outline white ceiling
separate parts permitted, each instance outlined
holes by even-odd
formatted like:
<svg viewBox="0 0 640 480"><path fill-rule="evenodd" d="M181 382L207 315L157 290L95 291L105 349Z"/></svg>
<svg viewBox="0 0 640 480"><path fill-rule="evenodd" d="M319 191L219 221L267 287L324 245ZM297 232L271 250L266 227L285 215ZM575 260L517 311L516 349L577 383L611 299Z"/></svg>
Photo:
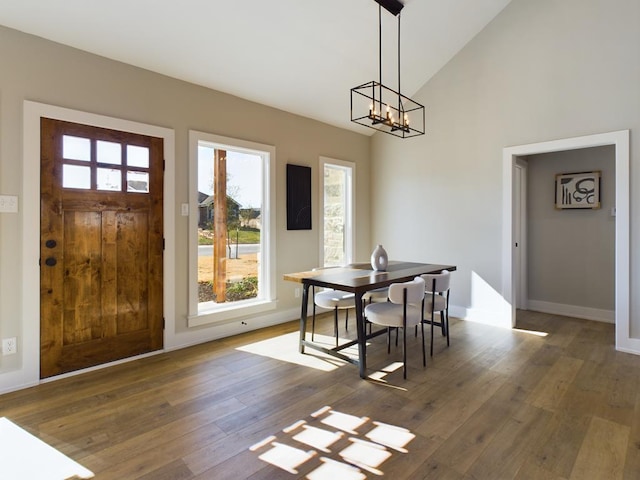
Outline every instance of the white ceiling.
<svg viewBox="0 0 640 480"><path fill-rule="evenodd" d="M151 0L0 0L0 24L80 49L330 124L367 134L374 131L350 122L350 88L378 78L378 5L372 0L189 0L178 2ZM402 93L411 96L507 5L511 0L405 0L401 23L401 67ZM392 88L397 88L397 20L383 9L383 83Z"/></svg>

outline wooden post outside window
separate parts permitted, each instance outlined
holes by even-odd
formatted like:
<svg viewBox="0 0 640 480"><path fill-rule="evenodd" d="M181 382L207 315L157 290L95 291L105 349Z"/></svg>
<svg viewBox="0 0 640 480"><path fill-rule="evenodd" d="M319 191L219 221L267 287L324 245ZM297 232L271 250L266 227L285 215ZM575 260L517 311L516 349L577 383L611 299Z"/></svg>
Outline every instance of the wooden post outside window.
<svg viewBox="0 0 640 480"><path fill-rule="evenodd" d="M222 303L226 301L226 282L227 238L227 193L226 155L226 151L216 149L214 159L214 232L213 261L214 293L216 297L216 303Z"/></svg>

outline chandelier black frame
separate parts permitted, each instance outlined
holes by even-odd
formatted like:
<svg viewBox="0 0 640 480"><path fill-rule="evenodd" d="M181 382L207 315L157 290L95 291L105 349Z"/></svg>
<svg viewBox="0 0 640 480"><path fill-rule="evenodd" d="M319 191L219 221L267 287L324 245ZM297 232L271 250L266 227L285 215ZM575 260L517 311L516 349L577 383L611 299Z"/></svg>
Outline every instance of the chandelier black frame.
<svg viewBox="0 0 640 480"><path fill-rule="evenodd" d="M425 109L423 105L400 93L400 29L401 11L404 6L399 0L374 0L379 6L379 81L371 81L351 89L351 121L382 132L399 137L406 138L425 134ZM382 83L382 7L398 18L398 91L388 87Z"/></svg>

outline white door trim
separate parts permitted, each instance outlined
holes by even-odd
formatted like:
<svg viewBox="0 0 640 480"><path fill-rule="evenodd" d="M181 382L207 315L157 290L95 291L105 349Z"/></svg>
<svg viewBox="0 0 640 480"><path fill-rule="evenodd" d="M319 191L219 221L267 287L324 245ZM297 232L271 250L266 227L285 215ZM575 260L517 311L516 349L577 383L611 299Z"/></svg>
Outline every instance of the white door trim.
<svg viewBox="0 0 640 480"><path fill-rule="evenodd" d="M164 349L172 344L175 333L175 237L174 190L173 181L175 174L175 135L174 130L166 128L44 104L25 100L23 123L23 175L22 228L23 247L22 252L22 334L23 338L22 359L22 369L11 376L2 376L1 392L6 381L6 388L15 389L39 383L40 353L40 309L39 294L40 272L38 261L40 254L40 118L43 117L164 138L165 171L164 176L164 197L163 214L165 245L164 258L164 308L165 322Z"/></svg>
<svg viewBox="0 0 640 480"><path fill-rule="evenodd" d="M514 263L514 275L517 275L517 290L515 298L516 307L524 310L528 309L527 260L527 210L527 163L519 158L514 165L514 179L517 183L514 186L514 202L519 207L519 211L514 211L514 220L517 220L514 225L514 232L515 236L514 243L516 261Z"/></svg>
<svg viewBox="0 0 640 480"><path fill-rule="evenodd" d="M518 157L529 155L609 145L615 145L616 178L615 279L616 288L615 298L616 350L640 355L640 339L630 337L630 193L629 170L629 130L611 132L503 148L503 184L502 285L502 294L506 305L502 322L504 326L515 326L515 316L513 260L514 251L513 244L514 206L513 197L514 193L513 174L514 165Z"/></svg>

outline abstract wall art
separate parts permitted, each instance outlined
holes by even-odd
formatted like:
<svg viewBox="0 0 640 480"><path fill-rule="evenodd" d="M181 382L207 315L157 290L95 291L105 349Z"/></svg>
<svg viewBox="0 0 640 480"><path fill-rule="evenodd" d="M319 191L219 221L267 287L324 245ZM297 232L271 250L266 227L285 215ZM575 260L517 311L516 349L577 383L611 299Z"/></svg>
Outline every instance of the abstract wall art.
<svg viewBox="0 0 640 480"><path fill-rule="evenodd" d="M600 200L600 187L601 171L593 171L591 172L565 173L556 175L555 186L555 209L598 209L601 207Z"/></svg>

